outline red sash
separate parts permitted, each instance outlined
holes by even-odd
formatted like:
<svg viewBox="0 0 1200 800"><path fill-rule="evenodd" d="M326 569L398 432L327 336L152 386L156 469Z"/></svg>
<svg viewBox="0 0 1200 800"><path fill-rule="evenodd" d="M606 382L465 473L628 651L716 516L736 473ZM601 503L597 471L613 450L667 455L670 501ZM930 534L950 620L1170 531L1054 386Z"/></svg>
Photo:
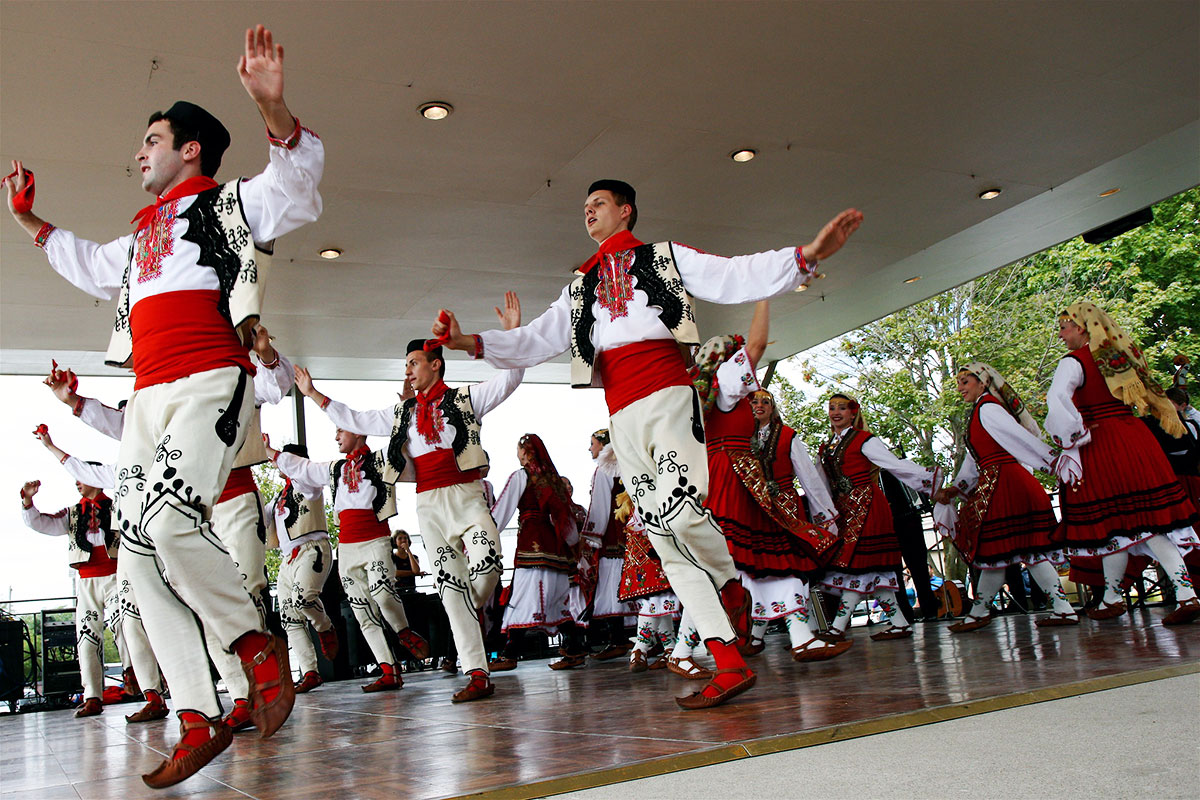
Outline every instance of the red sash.
<svg viewBox="0 0 1200 800"><path fill-rule="evenodd" d="M256 492L257 487L253 477L252 467L247 466L233 469L230 473L223 490L217 502L219 504L245 494Z"/></svg>
<svg viewBox="0 0 1200 800"><path fill-rule="evenodd" d="M605 391L605 398L611 415L636 401L644 398L663 388L692 385L679 345L674 339L658 339L634 343L599 353L596 360L596 368L600 375Z"/></svg>
<svg viewBox="0 0 1200 800"><path fill-rule="evenodd" d="M144 298L134 304L131 313L131 325L135 390L158 384L171 382L190 375L228 366L239 366L252 376L255 370L249 359L249 352L218 308L220 290L188 290L169 292Z"/></svg>
<svg viewBox="0 0 1200 800"><path fill-rule="evenodd" d="M346 509L339 512L339 542L348 544L365 542L389 536L391 532L387 523L378 520L374 511L365 509Z"/></svg>
<svg viewBox="0 0 1200 800"><path fill-rule="evenodd" d="M414 468L416 473L416 492L420 493L440 488L478 481L482 477L479 468L463 471L459 469L452 450L440 448L429 453L418 456L413 459Z"/></svg>

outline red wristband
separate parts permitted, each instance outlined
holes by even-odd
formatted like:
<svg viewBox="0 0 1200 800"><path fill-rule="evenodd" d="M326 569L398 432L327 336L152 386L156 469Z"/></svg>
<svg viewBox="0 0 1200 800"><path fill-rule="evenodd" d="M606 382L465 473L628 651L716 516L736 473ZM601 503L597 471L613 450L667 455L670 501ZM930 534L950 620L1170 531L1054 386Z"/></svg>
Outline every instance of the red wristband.
<svg viewBox="0 0 1200 800"><path fill-rule="evenodd" d="M330 397L326 396L321 402L319 406L321 410L325 410L332 401Z"/></svg>
<svg viewBox="0 0 1200 800"><path fill-rule="evenodd" d="M35 237L34 242L35 246L43 249L51 233L55 230L55 226L47 222L42 225Z"/></svg>
<svg viewBox="0 0 1200 800"><path fill-rule="evenodd" d="M73 416L79 417L81 414L87 398L80 397L73 407Z"/></svg>
<svg viewBox="0 0 1200 800"><path fill-rule="evenodd" d="M282 147L289 150L294 149L298 144L301 138L302 128L297 118L293 117L295 125L293 132L285 139L279 139L272 136L270 129L267 129L267 137L270 144Z"/></svg>
<svg viewBox="0 0 1200 800"><path fill-rule="evenodd" d="M477 334L473 334L473 338L475 343L475 351L472 356L476 360L482 359L484 354L484 344L481 335Z"/></svg>

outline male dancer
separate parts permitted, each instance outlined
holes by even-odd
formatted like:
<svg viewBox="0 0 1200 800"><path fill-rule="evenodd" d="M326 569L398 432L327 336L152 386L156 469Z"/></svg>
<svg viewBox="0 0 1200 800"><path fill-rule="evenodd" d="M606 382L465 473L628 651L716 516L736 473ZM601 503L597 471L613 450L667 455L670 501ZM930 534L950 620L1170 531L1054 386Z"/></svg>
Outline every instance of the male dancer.
<svg viewBox="0 0 1200 800"><path fill-rule="evenodd" d="M807 245L734 258L717 257L670 241L647 246L632 235L637 216L634 188L622 181L602 180L590 185L584 207L585 227L600 250L583 264L572 282L546 312L523 328L464 336L453 313L442 309L431 331L450 348L465 351L497 367L529 367L571 350L573 386L603 385L610 412L610 432L622 474L630 478L638 514L646 526L672 586L693 617L719 668L712 683L690 697L676 700L685 709L712 707L750 688L757 679L736 650L736 640L749 634L750 596L739 581L721 532L702 505L709 485L702 422L680 347L700 344L690 294L712 302L730 304L753 302L791 291L812 279L817 261L835 254L863 220L860 212L850 209L839 214Z"/></svg>
<svg viewBox="0 0 1200 800"><path fill-rule="evenodd" d="M230 137L223 125L204 109L183 101L152 117L137 157L144 187L158 199L137 216L137 231L101 246L45 222L32 212L32 183L19 160L5 183L11 215L46 253L52 267L80 289L105 300L120 292L108 362L133 368L136 378L118 463L117 520L149 639L170 683L181 724L181 738L172 755L143 780L156 789L187 779L228 746L233 732L219 720L221 708L207 669L199 618L212 628L222 647L237 654L247 672L253 720L263 737L273 734L289 715L295 698L284 643L265 631L230 557L213 534L209 516L244 437L253 407L247 334L260 315L266 254L273 239L318 218L322 207L317 188L323 168L323 148L316 136L302 129L283 101L283 50L262 26L247 31L237 73L266 123L273 155L263 175L222 185L213 180Z"/></svg>
<svg viewBox="0 0 1200 800"><path fill-rule="evenodd" d="M271 502L267 519L268 535L281 550L281 559L277 586L282 622L291 649L296 653L302 678L296 686L296 693L307 693L324 682L317 670L316 654L305 623L310 623L317 632L323 654L331 661L337 656L339 645L336 631L322 604L320 594L331 571L333 559L323 499L323 485L305 483L287 478L284 487ZM304 458L308 457L307 447L289 443L281 451Z"/></svg>
<svg viewBox="0 0 1200 800"><path fill-rule="evenodd" d="M221 493L212 509L211 524L222 545L229 551L246 590L257 610L262 627L266 629L266 611L263 598L267 585L265 565L266 517L251 467L268 460L262 442L259 407L266 403L277 404L291 389L294 382L292 364L274 348L268 330L260 324L254 328L251 361L254 367L254 408L245 437ZM70 370L53 370L45 382L60 400L72 408L75 415L98 431L118 440L124 435L124 408L113 409L93 399L78 395L78 380ZM213 634L211 625L204 627L207 651L233 700L233 708L224 718L224 723L237 732L251 728L249 686L239 658L222 647Z"/></svg>
<svg viewBox="0 0 1200 800"><path fill-rule="evenodd" d="M393 481L415 475L417 512L425 545L433 560L437 588L445 608L464 673L470 677L468 685L453 695L453 703L477 700L494 695L478 614L490 598L502 571L499 535L485 499L482 473L488 469L488 459L480 444L480 420L514 391L523 377L524 370L511 370L476 385L450 389L444 382L445 362L440 348L425 350L425 339L409 342L406 363L406 393L416 391L391 408L359 413L317 391L307 370L296 368L297 388L321 407L339 427L369 435L390 435L384 477ZM505 312L496 311L506 329L520 326L519 305L515 294L508 293Z"/></svg>
<svg viewBox="0 0 1200 800"><path fill-rule="evenodd" d="M411 628L396 583L395 566L391 556L391 532L386 520L396 514L395 488L382 477L383 461L368 449L365 436L339 428L334 436L344 458L335 462L315 462L293 452L279 452L265 444L266 451L286 478L306 486L329 485L339 523L339 574L357 621L382 672L379 679L361 688L366 693L401 689L403 684L398 661L384 633L385 622L394 630L400 643L417 659L428 658L429 644Z"/></svg>
<svg viewBox="0 0 1200 800"><path fill-rule="evenodd" d="M137 694L129 689L133 686L139 687L147 702L143 708L125 717L128 724L159 720L168 716L168 709L162 697L162 684L159 666L146 635L140 613L122 561L118 559L116 564L114 594L106 600L106 604L116 604L115 620L112 628L115 640L119 640L123 664L127 665L123 672L127 693ZM39 427L35 434L51 454L56 457L78 486L96 487L102 494L104 490L113 491L115 484L115 466L90 461L85 462L67 453L55 445L47 429Z"/></svg>

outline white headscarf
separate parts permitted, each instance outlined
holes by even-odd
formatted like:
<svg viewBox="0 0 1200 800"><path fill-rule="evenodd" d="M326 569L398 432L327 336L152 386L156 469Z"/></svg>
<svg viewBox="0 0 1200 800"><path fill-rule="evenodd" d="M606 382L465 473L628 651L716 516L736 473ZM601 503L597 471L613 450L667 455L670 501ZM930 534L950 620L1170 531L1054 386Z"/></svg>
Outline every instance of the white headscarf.
<svg viewBox="0 0 1200 800"><path fill-rule="evenodd" d="M1042 438L1042 431L1017 393L1007 383L1001 374L992 366L984 362L973 362L962 369L977 377L984 385L987 392L1000 401L1005 408L1018 422L1023 427L1038 438Z"/></svg>

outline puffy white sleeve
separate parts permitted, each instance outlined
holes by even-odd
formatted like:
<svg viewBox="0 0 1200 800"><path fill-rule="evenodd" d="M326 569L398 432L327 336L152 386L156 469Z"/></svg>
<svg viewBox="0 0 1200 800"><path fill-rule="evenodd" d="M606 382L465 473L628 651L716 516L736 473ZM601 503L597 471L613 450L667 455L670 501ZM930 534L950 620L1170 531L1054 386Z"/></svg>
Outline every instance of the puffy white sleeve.
<svg viewBox="0 0 1200 800"><path fill-rule="evenodd" d="M789 454L794 474L799 481L807 498L811 520L817 524L825 523L837 516L836 507L825 479L824 472L816 467L803 443L798 435L793 435Z"/></svg>
<svg viewBox="0 0 1200 800"><path fill-rule="evenodd" d="M331 462L315 462L292 453L279 452L274 462L282 474L290 478L295 482L305 484L309 486L324 486L329 478L329 471Z"/></svg>
<svg viewBox="0 0 1200 800"><path fill-rule="evenodd" d="M978 478L978 468L975 459L969 450L965 455L964 459L952 483L957 488L964 494L968 494L974 489L977 484Z"/></svg>
<svg viewBox="0 0 1200 800"><path fill-rule="evenodd" d="M44 250L52 268L77 288L96 298L107 300L113 299L122 285L131 247L135 234L129 234L102 245L94 242L76 237L72 232L56 227L45 241Z"/></svg>
<svg viewBox="0 0 1200 800"><path fill-rule="evenodd" d="M598 547L608 526L612 510L612 498L613 476L600 469L594 471L591 489L591 494L587 518L583 532L584 539L593 547Z"/></svg>
<svg viewBox="0 0 1200 800"><path fill-rule="evenodd" d="M799 247L794 247L742 256L724 257L702 252L688 246L673 242L671 246L680 276L688 293L699 299L722 304L743 304L771 298L793 290L811 281L815 271L807 264Z"/></svg>
<svg viewBox="0 0 1200 800"><path fill-rule="evenodd" d="M504 530L516 512L519 501L527 486L528 476L523 468L517 470L510 476L492 508L491 513L498 531Z"/></svg>
<svg viewBox="0 0 1200 800"><path fill-rule="evenodd" d="M746 349L743 347L718 367L716 372L718 393L716 405L719 410L729 412L740 400L759 388L759 384Z"/></svg>
<svg viewBox="0 0 1200 800"><path fill-rule="evenodd" d="M510 330L489 330L479 334L483 344L482 358L491 366L501 369L525 368L535 366L564 353L570 346L571 305L568 284L548 310L527 324Z"/></svg>
<svg viewBox="0 0 1200 800"><path fill-rule="evenodd" d="M509 369L483 382L469 386L469 392L476 417L480 419L509 397L514 390L519 386L524 376L524 369Z"/></svg>
<svg viewBox="0 0 1200 800"><path fill-rule="evenodd" d="M1054 450L1017 422L1006 410L994 403L986 403L980 411L980 421L987 432L997 443L1022 464L1047 471L1052 469L1055 459Z"/></svg>
<svg viewBox="0 0 1200 800"><path fill-rule="evenodd" d="M46 514L39 511L35 506L31 505L27 508L22 506L22 518L26 525L37 532L51 536L62 536L68 534L68 509L65 508L54 514Z"/></svg>
<svg viewBox="0 0 1200 800"><path fill-rule="evenodd" d="M344 404L331 399L324 410L330 419L338 428L358 434L370 436L390 436L395 418L396 413L395 406L383 409L362 412L353 410Z"/></svg>
<svg viewBox="0 0 1200 800"><path fill-rule="evenodd" d="M301 129L298 142L292 148L273 146L269 147L269 164L261 174L242 181L239 188L245 215L255 241L264 244L319 218L323 208L322 199L318 190L324 167L324 148L319 138L306 129Z"/></svg>
<svg viewBox="0 0 1200 800"><path fill-rule="evenodd" d="M867 459L877 466L890 472L900 481L914 490L927 495L932 491L932 471L909 460L899 458L877 437L872 437L863 444L862 451Z"/></svg>
<svg viewBox="0 0 1200 800"><path fill-rule="evenodd" d="M277 352L276 366L267 369L256 356L253 357L257 368L254 378L255 399L256 405L271 404L277 404L287 395L294 385L294 369L292 363L285 357Z"/></svg>
<svg viewBox="0 0 1200 800"><path fill-rule="evenodd" d="M111 464L103 465L90 464L71 455L62 464L70 476L75 480L85 485L107 490L115 490L115 466Z"/></svg>
<svg viewBox="0 0 1200 800"><path fill-rule="evenodd" d="M1090 438L1090 434L1073 400L1074 391L1084 383L1084 374L1082 366L1076 358L1068 356L1060 360L1055 370L1047 396L1048 413L1043 426L1055 443L1065 448Z"/></svg>
<svg viewBox="0 0 1200 800"><path fill-rule="evenodd" d="M118 441L123 437L124 411L107 406L92 398L84 398L79 415L80 420L95 430Z"/></svg>

